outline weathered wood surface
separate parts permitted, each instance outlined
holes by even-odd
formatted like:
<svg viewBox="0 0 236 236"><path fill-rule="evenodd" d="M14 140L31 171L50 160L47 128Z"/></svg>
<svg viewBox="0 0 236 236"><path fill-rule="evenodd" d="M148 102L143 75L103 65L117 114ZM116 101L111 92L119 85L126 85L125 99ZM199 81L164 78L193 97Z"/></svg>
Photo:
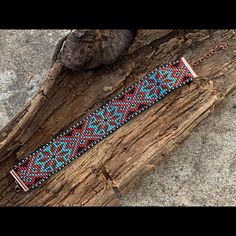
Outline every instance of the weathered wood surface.
<svg viewBox="0 0 236 236"><path fill-rule="evenodd" d="M113 65L90 72L72 73L66 70L58 63L54 64L39 91L30 102L0 133L0 206L24 205L28 206L37 205L48 205L53 206L70 205L85 206L114 205L118 203L119 196L126 193L135 179L149 169L150 165L156 165L160 159L180 144L182 140L188 136L193 128L211 112L218 103L222 101L236 86L236 62L235 58L236 46L235 30L196 30L180 31L140 30L137 35L128 53ZM200 57L217 43L225 40L229 45L229 51L220 51L205 62L193 69L200 76L192 83L172 92L161 101L122 127L51 178L43 185L32 191L16 193L14 189L14 180L8 173L14 164L24 156L32 152L36 148L49 141L57 132L82 118L93 111L118 92L139 79L153 68L183 56L189 61ZM106 86L112 86L112 90L107 92L103 91Z"/></svg>

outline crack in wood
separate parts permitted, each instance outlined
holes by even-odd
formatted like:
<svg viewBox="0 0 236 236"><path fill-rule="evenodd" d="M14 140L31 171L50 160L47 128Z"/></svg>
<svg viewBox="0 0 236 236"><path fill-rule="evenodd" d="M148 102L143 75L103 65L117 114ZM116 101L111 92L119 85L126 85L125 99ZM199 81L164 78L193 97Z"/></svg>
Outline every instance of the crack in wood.
<svg viewBox="0 0 236 236"><path fill-rule="evenodd" d="M115 182L112 178L105 166L102 168L102 173L107 180L108 181L112 182L111 183L111 185L115 194L118 199L121 198L122 194L118 187L117 186Z"/></svg>

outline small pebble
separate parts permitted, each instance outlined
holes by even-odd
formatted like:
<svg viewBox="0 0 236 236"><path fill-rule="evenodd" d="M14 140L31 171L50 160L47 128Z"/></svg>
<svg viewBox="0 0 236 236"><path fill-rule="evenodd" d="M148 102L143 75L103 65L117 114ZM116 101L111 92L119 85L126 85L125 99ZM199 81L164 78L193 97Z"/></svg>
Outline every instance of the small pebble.
<svg viewBox="0 0 236 236"><path fill-rule="evenodd" d="M0 135L2 137L6 137L7 135L7 134L4 130Z"/></svg>
<svg viewBox="0 0 236 236"><path fill-rule="evenodd" d="M151 164L147 164L144 169L144 172L149 173L151 173L155 171L156 165Z"/></svg>
<svg viewBox="0 0 236 236"><path fill-rule="evenodd" d="M104 92L108 92L113 90L113 87L111 86L106 86L108 87L104 87L103 91L104 89Z"/></svg>

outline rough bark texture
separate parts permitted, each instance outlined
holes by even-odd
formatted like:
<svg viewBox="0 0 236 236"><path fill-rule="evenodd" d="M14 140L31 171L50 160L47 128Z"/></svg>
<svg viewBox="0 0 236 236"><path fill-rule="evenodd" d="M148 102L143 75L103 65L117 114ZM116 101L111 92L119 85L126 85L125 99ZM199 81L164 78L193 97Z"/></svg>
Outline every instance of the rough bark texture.
<svg viewBox="0 0 236 236"><path fill-rule="evenodd" d="M127 192L135 179L154 165L169 152L179 145L182 140L188 136L192 129L212 111L215 105L222 101L236 86L236 62L235 57L236 45L235 30L198 30L180 31L140 30L137 35L128 53L113 65L88 72L73 73L61 67L59 63L54 64L39 91L30 102L0 133L0 206L19 205L48 205L52 206L71 205L85 206L114 205L118 203L119 196ZM205 62L193 69L200 76L192 83L181 88L171 93L151 108L122 127L51 178L43 185L32 191L16 193L14 189L14 180L8 173L14 164L24 156L29 154L44 143L48 142L56 133L82 118L96 109L117 93L139 79L153 68L183 56L189 61L202 56L217 43L225 40L229 45L229 51L220 51ZM113 89L104 88L109 87Z"/></svg>

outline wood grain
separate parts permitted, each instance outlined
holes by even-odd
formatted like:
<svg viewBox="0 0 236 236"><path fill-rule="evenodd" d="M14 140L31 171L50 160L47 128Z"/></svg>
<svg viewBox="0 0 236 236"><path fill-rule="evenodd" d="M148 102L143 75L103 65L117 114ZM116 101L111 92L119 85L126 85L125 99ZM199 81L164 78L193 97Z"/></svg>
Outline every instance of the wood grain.
<svg viewBox="0 0 236 236"><path fill-rule="evenodd" d="M215 106L225 98L236 86L236 56L236 39L234 30L209 30L167 31L161 35L159 30L140 30L129 52L113 65L92 71L73 73L61 67L60 63L56 62L45 79L39 91L29 103L0 133L0 205L5 206L23 205L28 206L42 205L53 206L90 206L113 205L118 204L120 196L128 191L135 179L155 165L187 137L195 126L212 112ZM200 57L222 40L229 44L229 51L220 51L194 69L199 76L194 82L171 93L151 108L132 120L105 139L72 163L49 179L45 184L32 191L16 193L14 189L14 181L8 172L17 161L51 139L56 133L84 117L102 105L110 98L140 78L153 68L183 56L190 62ZM104 87L113 87L110 89L104 91Z"/></svg>

